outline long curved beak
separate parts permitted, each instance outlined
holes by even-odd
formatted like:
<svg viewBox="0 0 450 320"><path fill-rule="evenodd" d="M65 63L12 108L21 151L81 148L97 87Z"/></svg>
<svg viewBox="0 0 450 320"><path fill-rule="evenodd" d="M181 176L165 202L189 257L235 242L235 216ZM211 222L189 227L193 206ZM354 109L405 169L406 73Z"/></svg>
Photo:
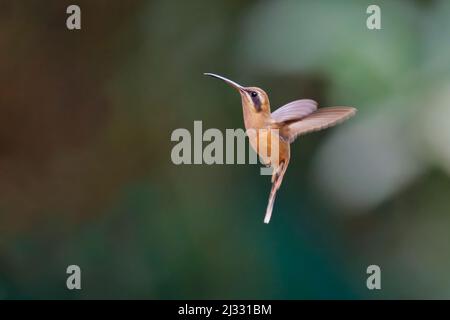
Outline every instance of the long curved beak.
<svg viewBox="0 0 450 320"><path fill-rule="evenodd" d="M231 86L235 88L240 91L244 89L244 87L243 87L237 83L233 81L222 76L211 73L204 73L204 75L213 77L222 80Z"/></svg>

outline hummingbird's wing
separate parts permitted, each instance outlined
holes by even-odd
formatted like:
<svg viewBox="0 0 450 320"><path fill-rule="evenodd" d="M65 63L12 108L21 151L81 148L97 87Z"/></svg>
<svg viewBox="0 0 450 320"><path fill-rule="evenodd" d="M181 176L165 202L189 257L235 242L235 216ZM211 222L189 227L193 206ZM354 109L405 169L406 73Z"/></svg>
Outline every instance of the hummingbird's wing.
<svg viewBox="0 0 450 320"><path fill-rule="evenodd" d="M299 120L307 116L317 110L317 102L313 100L307 99L302 99L300 100L296 100L282 106L273 112L271 114L272 118L277 122L282 123L290 121Z"/></svg>
<svg viewBox="0 0 450 320"><path fill-rule="evenodd" d="M281 129L281 135L290 142L293 142L298 136L328 128L338 124L346 120L355 115L357 109L350 107L330 107L328 108L321 108L300 120L286 123Z"/></svg>

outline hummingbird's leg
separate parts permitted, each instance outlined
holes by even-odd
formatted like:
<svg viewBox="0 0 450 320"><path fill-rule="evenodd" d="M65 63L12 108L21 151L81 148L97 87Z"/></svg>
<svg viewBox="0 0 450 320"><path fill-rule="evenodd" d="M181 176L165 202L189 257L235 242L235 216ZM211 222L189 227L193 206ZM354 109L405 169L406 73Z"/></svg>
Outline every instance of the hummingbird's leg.
<svg viewBox="0 0 450 320"><path fill-rule="evenodd" d="M276 179L278 175L278 172L277 172L280 167L276 168L274 168L274 171L271 178L271 183L275 183L274 182Z"/></svg>
<svg viewBox="0 0 450 320"><path fill-rule="evenodd" d="M283 169L283 164L284 166L283 162L281 165L275 168L274 167L274 171L272 175L271 182L274 183L278 178L280 174Z"/></svg>

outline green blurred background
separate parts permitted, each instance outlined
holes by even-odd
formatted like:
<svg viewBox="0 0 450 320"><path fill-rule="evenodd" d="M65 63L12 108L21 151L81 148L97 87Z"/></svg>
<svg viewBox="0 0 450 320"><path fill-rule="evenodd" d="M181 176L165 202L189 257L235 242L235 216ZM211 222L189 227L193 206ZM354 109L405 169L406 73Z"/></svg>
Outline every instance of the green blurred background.
<svg viewBox="0 0 450 320"><path fill-rule="evenodd" d="M450 298L450 102L450 2L445 0L423 1L166 1L55 1L24 1L0 0L0 299L78 299L101 298L190 299L200 298L307 299ZM259 175L259 165L173 165L170 159L172 130L179 128L193 129L193 120L203 120L203 128L243 128L242 111L238 94L223 84L202 75L203 71L219 73L245 85L261 86L270 94L272 109L297 98L313 98L323 106L350 105L359 108L357 116L339 127L306 136L293 143L291 163L276 202L272 221L268 226L262 223L270 186L270 177ZM66 30L66 6L76 3L82 8L82 31ZM66 287L66 268L75 263L82 269L82 291L69 291ZM366 287L366 268L373 263L382 269L382 290L369 291ZM382 30L373 31L366 29L367 8L371 3L380 5Z"/></svg>

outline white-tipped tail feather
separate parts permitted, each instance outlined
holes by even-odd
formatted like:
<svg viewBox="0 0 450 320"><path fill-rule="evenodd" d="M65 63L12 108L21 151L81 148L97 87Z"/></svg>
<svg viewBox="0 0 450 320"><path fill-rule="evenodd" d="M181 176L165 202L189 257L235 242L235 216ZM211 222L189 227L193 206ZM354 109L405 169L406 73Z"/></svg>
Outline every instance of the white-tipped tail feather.
<svg viewBox="0 0 450 320"><path fill-rule="evenodd" d="M265 215L264 222L264 223L268 224L270 222L272 214L275 199L277 190L280 188L282 181L288 165L288 162L282 162L278 168L277 168L273 174L272 179L273 180L272 187L270 192L268 204Z"/></svg>

